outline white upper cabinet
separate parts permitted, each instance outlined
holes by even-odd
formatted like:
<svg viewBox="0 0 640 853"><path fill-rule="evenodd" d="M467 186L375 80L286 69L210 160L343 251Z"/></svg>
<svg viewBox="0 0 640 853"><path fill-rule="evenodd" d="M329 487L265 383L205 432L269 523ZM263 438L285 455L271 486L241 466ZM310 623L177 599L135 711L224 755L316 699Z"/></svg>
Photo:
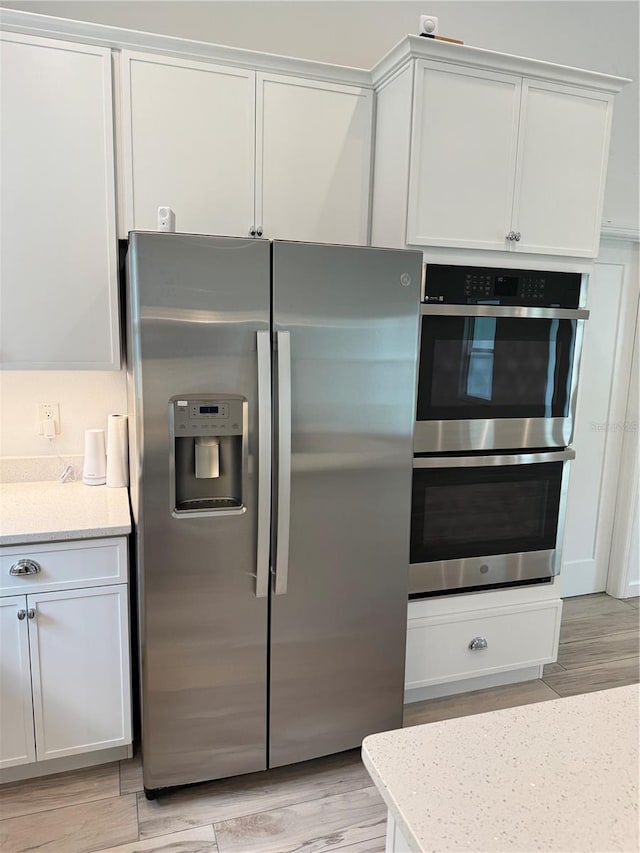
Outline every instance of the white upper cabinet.
<svg viewBox="0 0 640 853"><path fill-rule="evenodd" d="M259 73L257 77L256 222L266 237L327 243L364 244L367 240L369 197L373 92L367 89L281 75Z"/></svg>
<svg viewBox="0 0 640 853"><path fill-rule="evenodd" d="M447 44L408 36L373 71L377 100L372 216L372 244L384 246L424 246L432 260L454 256L448 250L472 249L479 264L484 250L491 250L494 262L517 263L514 256L544 254L578 259L596 257L598 250L614 94L627 83L626 79L471 47Z"/></svg>
<svg viewBox="0 0 640 853"><path fill-rule="evenodd" d="M9 33L0 34L0 100L3 117L0 126L0 199L1 359L3 367L18 369L119 368L117 262L111 60L109 49Z"/></svg>
<svg viewBox="0 0 640 853"><path fill-rule="evenodd" d="M408 243L420 245L459 246L501 250L505 248L505 235L511 219L516 158L521 81L518 77L427 62L418 62L416 70L407 239Z"/></svg>
<svg viewBox="0 0 640 853"><path fill-rule="evenodd" d="M524 79L518 145L518 165L512 222L512 228L521 234L521 240L512 242L516 251L583 256L596 256L598 252L613 100L612 95Z"/></svg>
<svg viewBox="0 0 640 853"><path fill-rule="evenodd" d="M124 225L121 236L131 229L157 230L159 206L174 210L176 230L180 232L366 244L368 226L373 93L371 89L154 55L122 52L122 144L124 175Z"/></svg>
<svg viewBox="0 0 640 853"><path fill-rule="evenodd" d="M157 230L158 207L170 207L175 213L177 232L247 236L254 219L255 72L244 69L123 51L122 56L122 90L125 230Z"/></svg>

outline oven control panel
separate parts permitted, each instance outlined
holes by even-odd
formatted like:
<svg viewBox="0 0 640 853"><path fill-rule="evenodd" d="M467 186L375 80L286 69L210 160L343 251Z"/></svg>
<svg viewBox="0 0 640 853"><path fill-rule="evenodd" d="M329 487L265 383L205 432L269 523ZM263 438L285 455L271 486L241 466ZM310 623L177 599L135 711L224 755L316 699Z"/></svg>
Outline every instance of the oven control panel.
<svg viewBox="0 0 640 853"><path fill-rule="evenodd" d="M582 276L578 273L505 269L428 264L426 268L424 301L431 303L454 304L480 304L575 308L579 306L580 292Z"/></svg>

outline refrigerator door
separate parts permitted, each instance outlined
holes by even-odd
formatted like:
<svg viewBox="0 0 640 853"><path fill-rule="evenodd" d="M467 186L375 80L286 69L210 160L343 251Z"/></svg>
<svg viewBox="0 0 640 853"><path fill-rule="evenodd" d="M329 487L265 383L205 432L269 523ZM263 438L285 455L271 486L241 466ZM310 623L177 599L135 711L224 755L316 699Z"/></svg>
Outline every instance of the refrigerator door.
<svg viewBox="0 0 640 853"><path fill-rule="evenodd" d="M270 245L266 241L136 232L129 239L129 375L136 432L132 442L132 496L137 537L141 655L142 741L145 788L154 789L265 769L266 765L267 624L267 584L256 577L258 551L263 551L262 576L268 571L269 502L269 478L270 429L259 417L258 394L269 400ZM227 451L245 447L242 481L234 480L245 510L174 514L170 399L181 398L223 398L229 411L238 406L244 411L244 436L229 436ZM220 437L219 470L196 474L188 453L181 472L191 477L194 490L221 489L227 452ZM261 528L258 523L259 479L267 502ZM223 409L212 406L201 409L207 415ZM181 418L188 419L189 407L183 405ZM263 357L259 375L258 340Z"/></svg>
<svg viewBox="0 0 640 853"><path fill-rule="evenodd" d="M419 298L422 256L416 252L275 242L273 248L273 315L276 346L275 446L277 453L273 562L276 573L271 602L270 723L269 765L273 767L357 747L367 734L402 726L408 578L413 426L415 407Z"/></svg>

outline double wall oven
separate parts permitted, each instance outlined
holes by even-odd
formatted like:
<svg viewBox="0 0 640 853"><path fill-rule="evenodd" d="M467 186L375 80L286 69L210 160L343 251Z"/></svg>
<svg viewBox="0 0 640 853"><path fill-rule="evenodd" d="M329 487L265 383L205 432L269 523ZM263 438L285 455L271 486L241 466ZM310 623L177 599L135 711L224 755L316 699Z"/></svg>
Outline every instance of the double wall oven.
<svg viewBox="0 0 640 853"><path fill-rule="evenodd" d="M583 324L589 313L582 306L582 276L576 273L497 269L428 264L425 275L414 452L410 593L412 597L525 583L549 582L559 569L569 461L574 457L571 442Z"/></svg>

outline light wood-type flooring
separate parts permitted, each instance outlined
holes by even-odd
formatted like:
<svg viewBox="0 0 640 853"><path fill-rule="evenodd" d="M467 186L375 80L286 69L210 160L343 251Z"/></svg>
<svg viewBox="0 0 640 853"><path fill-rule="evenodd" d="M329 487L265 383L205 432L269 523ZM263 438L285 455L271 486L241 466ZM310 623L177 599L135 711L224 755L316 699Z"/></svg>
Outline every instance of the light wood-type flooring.
<svg viewBox="0 0 640 853"><path fill-rule="evenodd" d="M381 853L384 849L386 810L359 758L359 750L276 770L195 786L149 802L142 792L141 768L138 759L0 786L0 849L5 853L95 853L142 853L147 850L162 853L243 853ZM537 702L637 682L639 678L639 600L620 601L602 594L565 600L563 612L558 663L545 667L544 679L413 704L406 707L405 726Z"/></svg>

